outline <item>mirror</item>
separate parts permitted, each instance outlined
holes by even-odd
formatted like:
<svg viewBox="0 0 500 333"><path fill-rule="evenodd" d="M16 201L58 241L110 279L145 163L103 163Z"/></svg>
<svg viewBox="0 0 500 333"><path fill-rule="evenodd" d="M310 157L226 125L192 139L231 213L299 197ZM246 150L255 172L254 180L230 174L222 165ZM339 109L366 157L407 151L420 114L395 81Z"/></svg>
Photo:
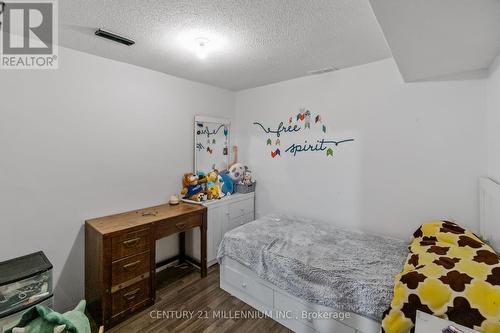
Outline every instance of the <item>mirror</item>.
<svg viewBox="0 0 500 333"><path fill-rule="evenodd" d="M229 165L229 152L230 122L228 119L199 116L195 116L194 129L194 169L195 173L206 173L214 169L221 171L227 169Z"/></svg>

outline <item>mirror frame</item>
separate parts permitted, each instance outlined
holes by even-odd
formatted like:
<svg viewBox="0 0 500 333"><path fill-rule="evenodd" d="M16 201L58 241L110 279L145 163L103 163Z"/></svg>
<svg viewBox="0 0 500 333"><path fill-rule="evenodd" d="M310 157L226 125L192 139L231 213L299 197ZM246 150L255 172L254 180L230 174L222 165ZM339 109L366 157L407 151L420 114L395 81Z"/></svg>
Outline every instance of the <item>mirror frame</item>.
<svg viewBox="0 0 500 333"><path fill-rule="evenodd" d="M227 147L228 151L227 158L227 166L229 169L230 159L231 136L232 132L231 123L230 119L224 118L213 117L207 116L195 115L194 120L193 136L194 136L193 148L194 160L193 173L197 173L197 152L196 148L197 134L196 130L197 130L197 122L221 124L228 126L229 130L227 141ZM223 170L218 170L221 171Z"/></svg>

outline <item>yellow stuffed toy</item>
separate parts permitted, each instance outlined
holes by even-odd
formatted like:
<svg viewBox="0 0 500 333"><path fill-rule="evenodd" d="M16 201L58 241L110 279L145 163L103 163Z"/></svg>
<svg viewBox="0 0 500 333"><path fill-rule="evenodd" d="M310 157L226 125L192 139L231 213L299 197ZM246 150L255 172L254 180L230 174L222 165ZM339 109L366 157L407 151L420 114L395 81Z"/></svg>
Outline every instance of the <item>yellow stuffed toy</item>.
<svg viewBox="0 0 500 333"><path fill-rule="evenodd" d="M219 174L217 170L213 170L207 174L207 196L209 200L219 199L221 196L220 186L219 181Z"/></svg>

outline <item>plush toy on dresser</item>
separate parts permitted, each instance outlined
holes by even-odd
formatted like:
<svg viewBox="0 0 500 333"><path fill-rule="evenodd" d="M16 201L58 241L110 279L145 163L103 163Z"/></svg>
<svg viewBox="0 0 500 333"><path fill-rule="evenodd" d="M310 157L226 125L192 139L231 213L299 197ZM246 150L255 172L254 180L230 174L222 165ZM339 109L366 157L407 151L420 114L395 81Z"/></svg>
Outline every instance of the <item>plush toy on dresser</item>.
<svg viewBox="0 0 500 333"><path fill-rule="evenodd" d="M203 201L205 195L203 191L203 188L199 182L199 177L191 173L185 173L183 179L183 184L184 188L181 192L185 199L196 201Z"/></svg>
<svg viewBox="0 0 500 333"><path fill-rule="evenodd" d="M240 182L243 178L244 174L248 169L248 167L241 163L235 163L229 168L228 173L229 177L231 178L234 183L236 183Z"/></svg>
<svg viewBox="0 0 500 333"><path fill-rule="evenodd" d="M248 186L252 184L253 183L252 179L252 175L251 171L247 169L244 173L243 176L243 178L241 182L243 185L247 185Z"/></svg>
<svg viewBox="0 0 500 333"><path fill-rule="evenodd" d="M219 174L217 170L213 170L207 174L207 196L208 200L212 200L222 198L223 194L221 190L221 185L219 181Z"/></svg>
<svg viewBox="0 0 500 333"><path fill-rule="evenodd" d="M228 174L234 183L235 188L235 192L244 194L247 193L254 192L256 183L253 179L251 171L249 170L247 166L241 163L236 163L229 168Z"/></svg>

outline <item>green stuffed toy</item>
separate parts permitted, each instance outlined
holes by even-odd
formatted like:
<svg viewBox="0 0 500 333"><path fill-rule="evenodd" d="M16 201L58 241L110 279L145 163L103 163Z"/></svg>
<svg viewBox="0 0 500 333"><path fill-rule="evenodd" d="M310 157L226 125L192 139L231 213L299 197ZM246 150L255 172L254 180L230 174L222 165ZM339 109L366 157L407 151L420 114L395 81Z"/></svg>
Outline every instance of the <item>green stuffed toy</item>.
<svg viewBox="0 0 500 333"><path fill-rule="evenodd" d="M14 327L6 331L6 333L81 333L91 333L90 324L88 319L85 314L86 301L82 299L75 309L62 314L56 312L42 305L37 305L23 314L19 323Z"/></svg>

